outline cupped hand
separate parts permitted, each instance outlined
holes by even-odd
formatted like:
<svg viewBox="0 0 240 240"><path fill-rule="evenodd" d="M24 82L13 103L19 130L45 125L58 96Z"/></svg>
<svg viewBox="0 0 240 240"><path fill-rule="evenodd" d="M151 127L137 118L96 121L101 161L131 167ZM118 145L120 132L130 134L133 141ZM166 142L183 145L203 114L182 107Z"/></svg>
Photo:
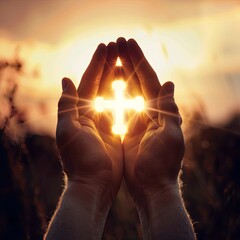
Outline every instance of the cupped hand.
<svg viewBox="0 0 240 240"><path fill-rule="evenodd" d="M61 157L64 172L65 172L70 183L75 183L84 188L88 188L92 191L103 191L107 197L113 198L117 193L122 180L123 171L122 148L120 139L112 135L111 131L107 131L111 125L111 119L108 115L97 116L93 109L93 102L97 95L102 93L108 91L107 87L113 73L113 62L117 60L118 49L116 44L110 43L107 47L103 44L100 44L94 54L91 61L82 78L77 91L70 79L64 78L62 82L63 88L62 96L59 101L58 109L57 138L57 144ZM104 121L104 125L100 124Z"/></svg>
<svg viewBox="0 0 240 240"><path fill-rule="evenodd" d="M169 187L176 186L178 177L184 152L184 142L182 132L180 127L181 121L177 106L174 100L174 86L172 82L167 82L161 86L156 74L144 56L136 41L132 39L128 41L122 38L116 40L119 47L119 53L123 63L123 68L129 84L135 87L136 94L142 93L146 101L146 107L145 114L141 118L137 117L138 121L134 120L135 116L130 122L129 131L125 137L123 142L124 150L124 176L130 192L133 197L136 204L140 207L145 204L146 198L150 198L159 192L164 191Z"/></svg>

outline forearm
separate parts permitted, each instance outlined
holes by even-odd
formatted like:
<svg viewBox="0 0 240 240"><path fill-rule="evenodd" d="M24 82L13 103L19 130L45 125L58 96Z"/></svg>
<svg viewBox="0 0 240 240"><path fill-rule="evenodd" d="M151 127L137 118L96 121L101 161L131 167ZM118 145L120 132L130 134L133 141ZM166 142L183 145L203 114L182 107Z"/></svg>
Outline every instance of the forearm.
<svg viewBox="0 0 240 240"><path fill-rule="evenodd" d="M110 206L110 201L105 199L105 202L102 202L105 189L101 189L92 187L87 187L74 183L70 183L66 188L60 200L56 211L50 223L46 234L44 239L48 240L75 239L82 239L86 240L97 239L101 239L102 234L106 219Z"/></svg>
<svg viewBox="0 0 240 240"><path fill-rule="evenodd" d="M145 205L143 208L139 207L139 215L141 220L143 232L144 239L149 239L153 240L157 239L168 240L176 240L174 239L183 240L191 240L195 239L195 235L191 221L184 206L181 195L179 190L178 183L174 186L169 186L163 189L152 189L149 191L145 192Z"/></svg>

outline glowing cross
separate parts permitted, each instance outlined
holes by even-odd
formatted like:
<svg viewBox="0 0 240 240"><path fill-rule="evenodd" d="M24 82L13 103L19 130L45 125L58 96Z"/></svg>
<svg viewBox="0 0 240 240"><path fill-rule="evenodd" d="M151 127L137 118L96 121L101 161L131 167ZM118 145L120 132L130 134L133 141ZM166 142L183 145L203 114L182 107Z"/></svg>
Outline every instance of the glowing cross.
<svg viewBox="0 0 240 240"><path fill-rule="evenodd" d="M144 98L139 96L134 99L125 99L125 96L124 91L126 87L126 85L124 81L120 80L117 80L112 83L112 87L115 93L115 99L111 100L106 100L102 97L97 97L95 100L95 108L97 112L101 112L105 110L112 111L114 115L114 124L112 128L113 133L123 136L127 131L127 128L125 124L125 111L129 109L132 109L138 112L140 112L144 110ZM119 64L120 59L118 58L117 64Z"/></svg>
<svg viewBox="0 0 240 240"><path fill-rule="evenodd" d="M123 135L127 132L127 128L125 124L124 116L125 110L129 109L133 109L138 112L139 112L143 111L144 107L144 102L143 98L139 96L134 99L125 99L124 95L124 91L126 87L125 81L117 80L112 83L112 88L114 89L115 93L115 99L113 100L105 100L105 99L101 97L97 97L95 100L95 107L96 111L101 112L105 110L112 110L115 114L114 113L114 118L115 122L112 128L112 131L116 134Z"/></svg>

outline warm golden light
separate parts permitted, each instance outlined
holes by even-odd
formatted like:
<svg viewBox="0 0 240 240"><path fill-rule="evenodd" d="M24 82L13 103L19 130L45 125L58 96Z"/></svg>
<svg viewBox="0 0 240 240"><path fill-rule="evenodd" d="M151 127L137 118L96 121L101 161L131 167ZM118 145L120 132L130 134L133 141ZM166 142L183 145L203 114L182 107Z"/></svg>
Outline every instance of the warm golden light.
<svg viewBox="0 0 240 240"><path fill-rule="evenodd" d="M113 133L122 136L127 133L127 127L125 123L125 111L129 109L132 109L138 112L140 112L144 110L144 98L139 96L133 99L125 99L124 92L126 86L125 82L120 80L117 80L112 83L112 87L115 93L115 99L111 100L105 100L105 99L101 97L97 97L95 100L95 110L98 112L102 112L105 110L109 110L113 112L114 116L114 124L112 128Z"/></svg>
<svg viewBox="0 0 240 240"><path fill-rule="evenodd" d="M118 57L116 62L116 66L121 67L122 65L122 63L119 57Z"/></svg>

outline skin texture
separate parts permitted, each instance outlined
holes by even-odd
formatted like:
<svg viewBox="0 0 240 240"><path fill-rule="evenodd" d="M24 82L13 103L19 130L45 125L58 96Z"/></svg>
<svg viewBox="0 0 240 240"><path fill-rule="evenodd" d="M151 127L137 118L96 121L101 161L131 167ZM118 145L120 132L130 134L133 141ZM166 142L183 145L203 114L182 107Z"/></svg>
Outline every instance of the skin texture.
<svg viewBox="0 0 240 240"><path fill-rule="evenodd" d="M70 79L64 78L62 82L63 90L58 106L58 121L56 135L57 143L64 171L66 175L66 188L60 200L56 211L48 228L45 239L101 239L102 234L107 214L118 191L123 177L133 198L137 208L142 226L143 239L195 239L194 232L182 200L179 189L178 176L181 167L184 150L184 142L181 127L181 118L174 100L174 84L170 81L161 86L156 74L144 56L136 41L132 39L127 41L123 38L119 38L116 43L112 42L107 45L100 44L94 54L91 61L82 78L77 90ZM122 144L119 137L112 134L111 127L113 119L110 113L95 114L92 103L96 96L112 97L113 93L111 86L112 81L115 77L115 64L118 56L122 59L122 74L127 83L127 93L131 98L141 94L146 100L146 111L142 114L128 111L128 132Z"/></svg>
<svg viewBox="0 0 240 240"><path fill-rule="evenodd" d="M138 89L137 91L145 97L147 108L145 116L138 117L138 122L133 118L129 131L124 140L124 162L125 178L128 184L130 192L133 192L133 197L136 193L136 202L139 195L135 190L138 189L153 187L164 187L165 184L176 184L184 152L184 141L180 125L181 123L181 118L179 114L178 109L173 97L174 91L174 86L172 82L168 82L161 86L155 72L145 58L140 48L134 40L129 40L127 43L125 39L121 38L117 41L121 49L120 56L123 61L123 69L131 74L128 80L134 82Z"/></svg>
<svg viewBox="0 0 240 240"><path fill-rule="evenodd" d="M67 177L67 185L58 209L49 228L46 239L66 239L66 237L72 239L88 239L97 239L101 236L108 211L119 189L123 175L123 158L121 140L117 137L112 135L109 125L112 120L108 115L96 116L92 109L92 101L96 96L102 92L108 92L111 85L109 81L113 78L113 67L118 55L118 49L116 43L110 43L107 47L103 44L99 45L87 69L84 74L77 91L70 79L64 78L62 82L63 90L58 106L58 121L56 135L57 144L61 158L63 169ZM72 206L68 203L70 198L73 203ZM79 226L77 222L82 222L84 226ZM66 223L66 217L72 220ZM65 226L60 231L59 226Z"/></svg>
<svg viewBox="0 0 240 240"><path fill-rule="evenodd" d="M123 63L123 69L126 74L128 83L137 86L135 94L139 93L145 97L147 107L146 112L143 116L133 116L130 122L129 132L125 137L123 144L124 148L124 175L127 185L136 205L142 225L144 239L194 239L194 234L192 226L185 209L179 191L178 176L181 166L184 153L184 144L183 135L181 129L181 118L179 114L178 108L174 100L174 84L171 82L167 82L161 86L156 74L144 56L143 53L135 40L131 39L127 41L123 38L119 38L117 41L119 48L120 57Z"/></svg>

